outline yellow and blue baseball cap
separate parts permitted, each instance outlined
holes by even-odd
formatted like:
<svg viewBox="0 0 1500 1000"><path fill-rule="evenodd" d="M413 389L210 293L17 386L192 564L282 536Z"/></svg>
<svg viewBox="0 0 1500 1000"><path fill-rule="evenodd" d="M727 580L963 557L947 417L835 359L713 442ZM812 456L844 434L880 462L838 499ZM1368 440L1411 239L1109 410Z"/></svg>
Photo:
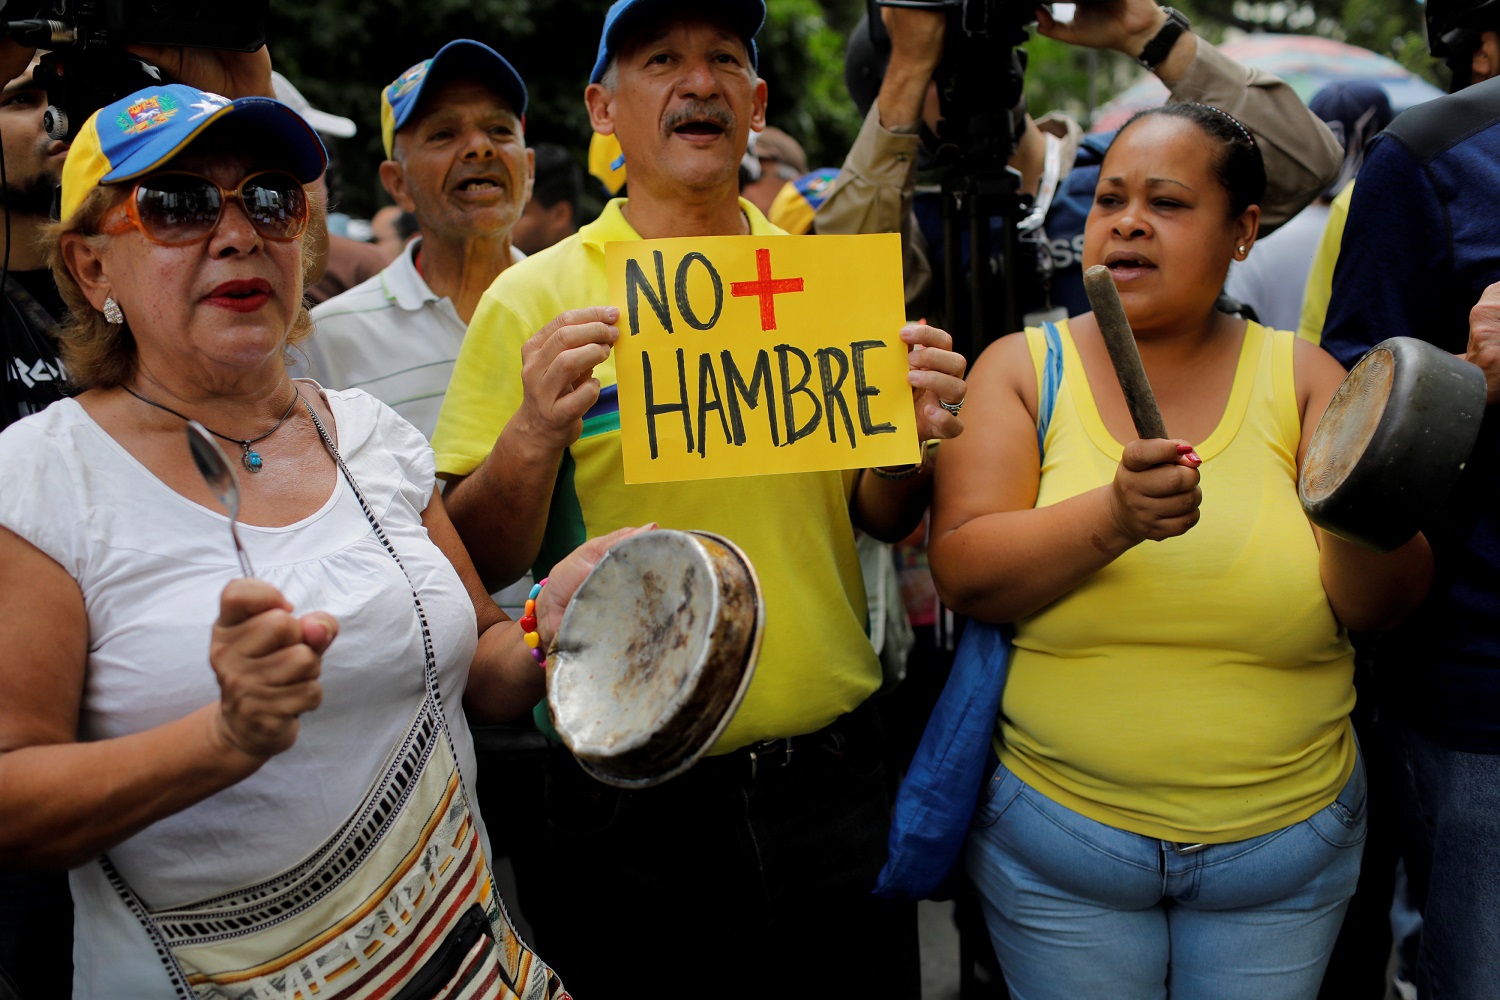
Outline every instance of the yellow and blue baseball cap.
<svg viewBox="0 0 1500 1000"><path fill-rule="evenodd" d="M326 168L327 152L314 130L294 110L279 101L263 97L228 98L182 84L148 87L98 110L84 124L70 147L64 164L61 197L61 219L68 220L97 186L132 180L162 166L187 147L208 128L227 121L248 138L246 148L272 156L304 184L316 180Z"/></svg>
<svg viewBox="0 0 1500 1000"><path fill-rule="evenodd" d="M717 0L712 4L705 4L698 0L618 0L607 11L595 63L590 78L591 84L600 82L610 62L618 53L619 46L629 33L649 18L664 13L690 13L726 23L737 31L747 48L752 68L757 66L758 56L754 38L764 23L766 12L764 0Z"/></svg>
<svg viewBox="0 0 1500 1000"><path fill-rule="evenodd" d="M774 198L767 215L769 221L792 235L804 235L812 231L816 212L826 198L839 172L839 168L820 168L786 183Z"/></svg>
<svg viewBox="0 0 1500 1000"><path fill-rule="evenodd" d="M596 132L592 135L588 159L590 175L598 179L611 196L616 196L626 183L625 158L618 139L614 134L604 135Z"/></svg>
<svg viewBox="0 0 1500 1000"><path fill-rule="evenodd" d="M470 39L458 39L445 44L433 57L409 68L381 91L381 127L386 157L393 156L394 134L407 122L419 103L425 88L434 81L441 83L456 79L476 81L492 88L511 105L516 115L524 121L528 99L526 87L519 74L507 60L487 45Z"/></svg>

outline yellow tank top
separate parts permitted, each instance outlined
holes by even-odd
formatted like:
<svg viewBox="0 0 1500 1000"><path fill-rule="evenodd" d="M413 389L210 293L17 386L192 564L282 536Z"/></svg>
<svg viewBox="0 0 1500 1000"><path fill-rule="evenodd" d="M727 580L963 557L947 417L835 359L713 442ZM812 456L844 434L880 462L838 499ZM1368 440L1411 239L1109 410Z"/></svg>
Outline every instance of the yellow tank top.
<svg viewBox="0 0 1500 1000"><path fill-rule="evenodd" d="M1254 837L1300 821L1332 802L1352 772L1356 750L1348 715L1354 703L1352 650L1328 603L1320 581L1316 541L1298 501L1295 482L1300 423L1293 378L1294 333L1249 325L1226 410L1216 430L1195 447L1203 461L1201 521L1182 537L1137 545L1065 596L1016 625L1015 651L1004 695L1000 724L1002 761L1028 785L1089 818L1146 836L1181 842L1227 842ZM1078 352L1063 323L1064 375L1047 431L1037 507L1047 506L1112 481L1122 452L1099 416ZM1046 343L1040 329L1026 331L1037 372L1042 371Z"/></svg>

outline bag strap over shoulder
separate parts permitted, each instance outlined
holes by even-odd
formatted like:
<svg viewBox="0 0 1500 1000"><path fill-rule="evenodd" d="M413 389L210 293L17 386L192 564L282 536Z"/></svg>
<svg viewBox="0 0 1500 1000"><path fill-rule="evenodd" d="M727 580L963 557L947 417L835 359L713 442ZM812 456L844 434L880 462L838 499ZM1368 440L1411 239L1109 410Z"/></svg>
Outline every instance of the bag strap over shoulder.
<svg viewBox="0 0 1500 1000"><path fill-rule="evenodd" d="M321 437L325 446L349 485L375 535L401 571L411 589L412 598L422 637L425 663L424 680L428 694L437 707L436 716L446 726L431 630L414 581L375 513L346 464L334 441L315 410L307 400L303 399L304 405Z"/></svg>
<svg viewBox="0 0 1500 1000"><path fill-rule="evenodd" d="M1038 397L1037 436L1039 453L1045 455L1045 439L1063 378L1063 350L1060 332L1054 322L1048 321L1042 326L1042 333L1045 340L1045 354L1039 366L1038 377Z"/></svg>

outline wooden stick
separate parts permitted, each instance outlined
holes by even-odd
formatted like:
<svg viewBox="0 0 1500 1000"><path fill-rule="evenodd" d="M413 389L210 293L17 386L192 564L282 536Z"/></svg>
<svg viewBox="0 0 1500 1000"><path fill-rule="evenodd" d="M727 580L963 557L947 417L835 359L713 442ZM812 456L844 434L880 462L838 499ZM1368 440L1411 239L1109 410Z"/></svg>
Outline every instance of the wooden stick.
<svg viewBox="0 0 1500 1000"><path fill-rule="evenodd" d="M1126 317L1110 270L1105 265L1095 265L1085 270L1084 285L1138 434L1142 439L1167 438L1167 434L1162 417L1143 367L1133 333Z"/></svg>

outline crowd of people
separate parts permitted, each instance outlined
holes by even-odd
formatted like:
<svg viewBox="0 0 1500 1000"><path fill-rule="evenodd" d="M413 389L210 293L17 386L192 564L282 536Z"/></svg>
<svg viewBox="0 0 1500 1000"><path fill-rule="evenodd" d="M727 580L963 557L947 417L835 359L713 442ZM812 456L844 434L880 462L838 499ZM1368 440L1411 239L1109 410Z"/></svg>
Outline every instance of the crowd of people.
<svg viewBox="0 0 1500 1000"><path fill-rule="evenodd" d="M456 38L379 89L387 206L361 241L334 219L327 144L354 124L315 108L259 53L153 53L170 79L102 107L65 144L46 137L34 53L0 39L5 232L0 528L0 997L402 997L921 996L916 904L875 890L910 755L947 668L937 639L895 667L871 598L895 567L861 559L861 547L918 540L914 565L946 615L1005 630L984 782L950 792L972 806L962 858L943 890L972 901L1004 988L1018 1000L1382 996L1390 986L1392 897L1421 916L1420 943L1394 964L1422 998L1500 998L1500 783L1500 523L1492 420L1446 504L1404 545L1379 553L1309 524L1296 485L1314 430L1352 362L1388 335L1415 336L1468 359L1500 400L1500 253L1481 204L1500 178L1500 0L1428 0L1429 39L1460 91L1395 117L1378 87L1344 86L1304 104L1283 80L1231 61L1155 0L1081 3L1069 22L1037 10L1042 35L1137 58L1172 94L1103 138L1061 115L1014 114L1025 245L1054 249L1017 285L1025 326L964 357L937 296L948 260L917 167L944 126L938 94L948 21L941 9L880 8L889 46L861 103L866 120L842 167L814 170L794 137L767 124L768 83L757 72L764 0L616 0L605 17L583 99L616 195L591 219L586 174L562 146L527 143L528 85L492 44ZM625 483L606 244L657 238L787 235L901 233L906 325L878 333L904 342L919 460L911 465L648 484ZM612 544L655 527L711 531L735 541L760 577L767 624L753 683L707 756L678 778L644 789L601 784L559 742L544 702L548 649L574 593ZM1081 279L1089 266L1107 267L1171 437L1140 438ZM192 425L223 442L239 484L230 508L184 447ZM494 864L510 855L516 895L503 900Z"/></svg>

